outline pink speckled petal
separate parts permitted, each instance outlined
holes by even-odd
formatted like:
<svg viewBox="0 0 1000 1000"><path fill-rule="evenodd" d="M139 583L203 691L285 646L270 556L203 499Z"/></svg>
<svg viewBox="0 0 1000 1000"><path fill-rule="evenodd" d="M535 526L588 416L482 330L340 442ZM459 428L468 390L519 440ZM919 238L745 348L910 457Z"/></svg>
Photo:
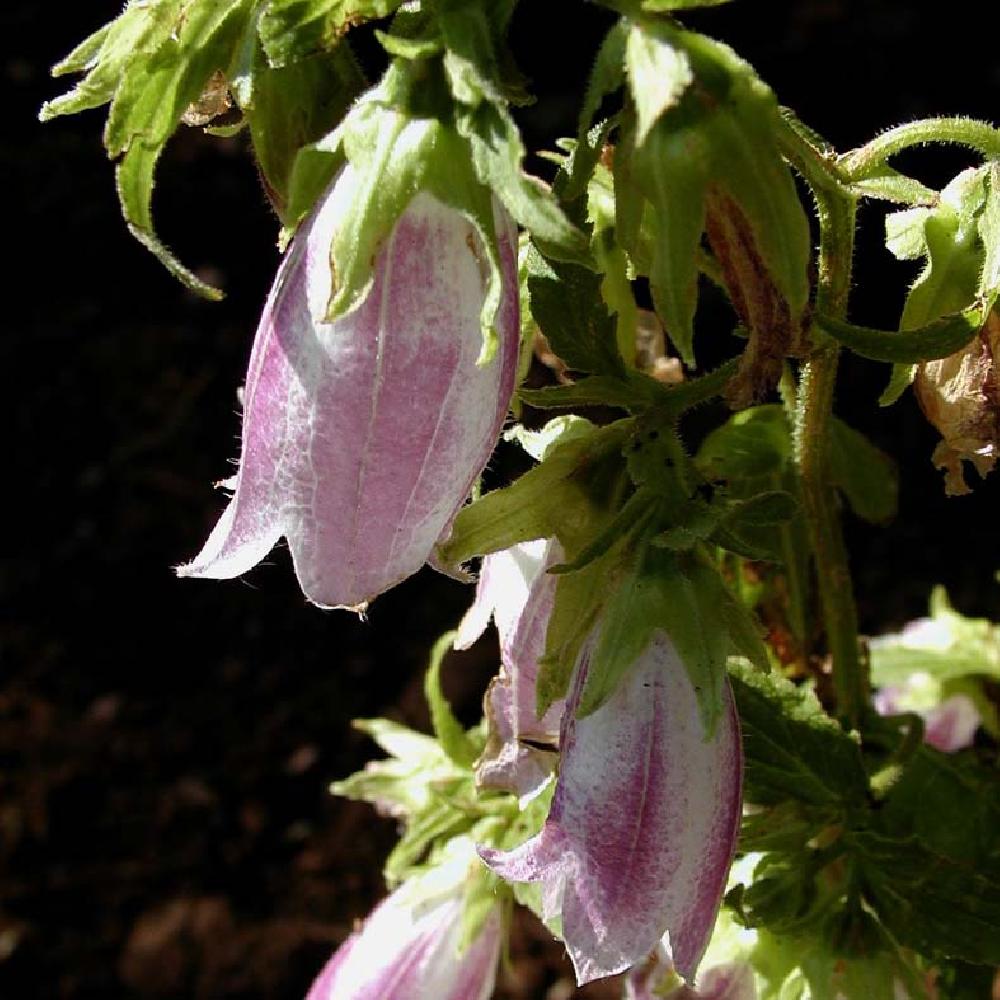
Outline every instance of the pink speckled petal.
<svg viewBox="0 0 1000 1000"><path fill-rule="evenodd" d="M461 891L414 904L410 885L401 886L375 909L362 928L346 938L314 982L305 1000L488 1000L493 991L501 938L500 908L495 907L472 942L459 952L463 901Z"/></svg>
<svg viewBox="0 0 1000 1000"><path fill-rule="evenodd" d="M574 717L588 669L586 651L577 669L561 732L562 764L550 814L540 834L509 853L482 848L479 853L495 872L509 881L542 881L545 918L561 914L563 936L580 984L619 972L645 959L667 931L674 965L690 980L710 938L734 849L741 807L742 758L738 722L730 690L726 687L727 704L712 740L705 741L694 690L673 645L663 634L657 634L601 709L581 720Z"/></svg>
<svg viewBox="0 0 1000 1000"><path fill-rule="evenodd" d="M200 554L178 573L224 579L245 572L261 559L280 536L286 537L304 595L320 606L361 607L420 568L466 498L496 443L513 389L519 333L515 226L501 207L494 211L505 286L495 325L501 342L492 362L477 368L481 344L480 314L486 289L478 234L462 214L421 192L411 202L377 256L372 289L357 309L331 324L323 321L331 284L328 247L353 186L347 166L295 239L273 287L257 331L246 384L241 462L232 501Z"/></svg>

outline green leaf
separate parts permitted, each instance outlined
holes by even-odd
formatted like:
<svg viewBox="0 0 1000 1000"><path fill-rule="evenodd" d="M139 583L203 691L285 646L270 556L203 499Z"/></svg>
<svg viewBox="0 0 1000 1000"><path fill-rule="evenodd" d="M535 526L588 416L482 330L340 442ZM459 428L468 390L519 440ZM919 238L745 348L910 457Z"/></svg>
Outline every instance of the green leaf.
<svg viewBox="0 0 1000 1000"><path fill-rule="evenodd" d="M897 940L931 959L942 958L992 965L1000 965L1000 886L995 863L988 869L962 864L930 849L918 839L881 836L874 832L862 831L849 834L849 845L855 854L867 897L877 910L880 919Z"/></svg>
<svg viewBox="0 0 1000 1000"><path fill-rule="evenodd" d="M470 3L465 0L438 0L436 7L437 22L441 28L445 45L444 69L456 101L474 107L484 100L499 104L503 103L504 97L498 84L499 72L493 37L494 27L489 18L484 4Z"/></svg>
<svg viewBox="0 0 1000 1000"><path fill-rule="evenodd" d="M334 49L350 27L371 19L384 17L394 12L403 0L269 0L259 19L258 31L270 64L276 69L304 57Z"/></svg>
<svg viewBox="0 0 1000 1000"><path fill-rule="evenodd" d="M440 745L433 739L387 719L356 720L355 727L368 734L391 756L387 759L368 763L363 770L333 784L331 788L334 794L375 804L383 809L405 817L416 816L431 808L437 796L432 786L462 777L463 772L445 755Z"/></svg>
<svg viewBox="0 0 1000 1000"><path fill-rule="evenodd" d="M832 481L843 493L857 516L872 523L883 523L892 519L897 512L898 489L898 477L896 465L891 458L875 446L863 435L836 418L832 426L829 457Z"/></svg>
<svg viewBox="0 0 1000 1000"><path fill-rule="evenodd" d="M601 406L609 406L623 409L631 413L641 412L663 400L668 391L657 381L640 373L629 373L628 380L608 375L599 375L588 377L567 385L550 386L539 389L518 389L518 397L530 406L538 409Z"/></svg>
<svg viewBox="0 0 1000 1000"><path fill-rule="evenodd" d="M625 366L617 351L614 323L601 297L599 276L579 265L548 260L532 246L527 255L528 286L532 315L555 353L573 370L625 378Z"/></svg>
<svg viewBox="0 0 1000 1000"><path fill-rule="evenodd" d="M898 332L858 326L817 313L814 317L815 324L834 339L860 356L874 360L909 364L946 357L962 349L978 334L984 323L988 310L987 304L977 305L931 322L921 327Z"/></svg>
<svg viewBox="0 0 1000 1000"><path fill-rule="evenodd" d="M696 461L699 468L707 477L737 480L754 479L779 473L791 459L791 440L787 417L782 406L775 404L769 404L749 408L733 415L725 424L709 433L699 449Z"/></svg>
<svg viewBox="0 0 1000 1000"><path fill-rule="evenodd" d="M674 106L694 79L690 62L684 52L672 43L670 37L661 32L655 22L639 22L632 23L629 28L625 48L625 62L632 96L636 106L637 124L635 140L637 146L642 146L655 122L669 109Z"/></svg>
<svg viewBox="0 0 1000 1000"><path fill-rule="evenodd" d="M842 806L866 801L868 786L858 744L824 711L812 691L805 687L798 687L776 674L758 672L734 662L729 670L741 722L746 760L746 794L748 801L762 805L775 804L790 799L818 806Z"/></svg>
<svg viewBox="0 0 1000 1000"><path fill-rule="evenodd" d="M129 65L151 57L172 34L182 7L179 0L159 0L149 4L130 3L119 17L98 30L52 69L54 75L87 71L87 75L70 92L44 104L40 112L40 120L46 121L60 115L71 114L103 105L113 98Z"/></svg>
<svg viewBox="0 0 1000 1000"><path fill-rule="evenodd" d="M434 733L446 756L460 767L471 767L479 755L479 749L469 737L454 715L443 693L440 682L440 671L443 660L452 647L456 632L452 631L440 636L433 648L428 669L425 676L424 691L430 710Z"/></svg>

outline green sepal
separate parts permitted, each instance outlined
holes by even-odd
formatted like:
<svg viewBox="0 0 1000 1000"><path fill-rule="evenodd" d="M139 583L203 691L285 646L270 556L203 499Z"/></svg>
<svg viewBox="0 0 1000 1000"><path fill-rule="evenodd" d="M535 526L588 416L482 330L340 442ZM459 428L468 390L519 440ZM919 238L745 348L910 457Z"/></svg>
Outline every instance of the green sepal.
<svg viewBox="0 0 1000 1000"><path fill-rule="evenodd" d="M665 13L679 10L718 6L732 1L730 0L640 0L640 9L648 13Z"/></svg>
<svg viewBox="0 0 1000 1000"><path fill-rule="evenodd" d="M348 206L334 233L331 248L331 271L335 278L327 313L330 322L357 307L370 290L377 252L416 193L424 190L464 215L478 232L489 269L489 280L481 314L483 342L479 363L487 363L495 353L498 339L493 325L502 294L503 280L490 191L478 181L467 143L446 119L447 98L431 67L396 59L377 87L364 94L333 133L300 154L292 175L290 215L304 208L305 194L342 155L352 167L351 174L342 174L338 183L350 185L351 195L344 200Z"/></svg>
<svg viewBox="0 0 1000 1000"><path fill-rule="evenodd" d="M527 282L532 315L556 355L571 369L581 372L610 375L624 380L626 372L625 365L617 350L614 323L601 296L599 276L577 264L546 259L533 245L526 256Z"/></svg>
<svg viewBox="0 0 1000 1000"><path fill-rule="evenodd" d="M388 16L400 6L403 0L268 0L260 16L258 30L270 64L278 68L308 56L334 49L344 34L353 26L368 20Z"/></svg>
<svg viewBox="0 0 1000 1000"><path fill-rule="evenodd" d="M779 110L773 94L730 48L705 37L659 21L655 26L657 40L683 54L697 83L679 90L675 106L669 106L646 128L651 112L635 109L623 122L615 163L615 187L619 208L619 238L635 261L642 227L650 232L652 255L647 267L654 303L674 344L687 364L693 364L693 320L697 302L698 259L708 200L716 213L738 212L739 253L749 254L754 269L765 271L786 316L791 348L809 297L808 266L811 251L808 224L790 173L778 152ZM736 290L744 300L768 294L755 286ZM648 200L651 218L644 222L642 203ZM726 273L748 280L736 267Z"/></svg>
<svg viewBox="0 0 1000 1000"><path fill-rule="evenodd" d="M248 98L241 106L249 126L255 154L268 194L283 224L289 226L302 215L301 203L291 204L293 176L301 150L329 132L342 119L352 101L363 88L364 78L349 48L343 42L331 53L295 61L280 68L269 68L262 49L255 43ZM314 191L305 208L310 207L332 177L330 173L322 178L325 182ZM297 196L301 202L302 179L296 178Z"/></svg>
<svg viewBox="0 0 1000 1000"><path fill-rule="evenodd" d="M601 531L576 554L572 560L554 565L547 571L555 576L577 572L606 554L616 545L643 531L656 512L656 500L649 492L640 490L632 495Z"/></svg>
<svg viewBox="0 0 1000 1000"><path fill-rule="evenodd" d="M457 766L470 768L478 757L481 749L469 736L455 717L442 691L440 680L441 664L452 647L456 632L451 630L440 637L432 649L429 665L425 675L424 692L430 711L433 731L443 751Z"/></svg>
<svg viewBox="0 0 1000 1000"><path fill-rule="evenodd" d="M663 321L666 332L686 364L694 366L693 323L697 300L698 269L696 255L705 225L705 197L708 181L708 159L704 138L697 130L670 131L662 120L651 132L641 148L616 159L615 187L616 203L627 210L637 190L649 201L652 210L648 223L652 254L649 264L650 288L657 311ZM634 257L641 213L632 208L632 218L619 216L619 235L625 247ZM626 125L622 130L622 146L634 146L633 129ZM628 165L627 172L618 168L623 159ZM634 183L629 183L629 172Z"/></svg>
<svg viewBox="0 0 1000 1000"><path fill-rule="evenodd" d="M473 108L456 104L455 125L468 144L476 174L481 183L494 190L512 216L527 229L549 257L589 266L591 262L586 236L569 221L550 188L539 179L525 173L521 166L526 152L517 127L505 105L484 100Z"/></svg>
<svg viewBox="0 0 1000 1000"><path fill-rule="evenodd" d="M637 21L629 24L625 47L625 65L631 93L636 111L635 144L641 148L656 121L668 110L676 105L687 88L693 83L694 75L690 61L683 50L674 44L670 36L660 29L660 23L653 21Z"/></svg>
<svg viewBox="0 0 1000 1000"><path fill-rule="evenodd" d="M727 658L734 653L747 657L766 670L768 663L767 651L751 617L732 597L716 569L702 552L676 553L652 546L643 546L629 562L630 570L611 580L604 597L578 714L582 717L598 709L609 698L627 669L644 651L657 631L665 633L674 645L694 687L703 726L708 734L713 733L721 711Z"/></svg>
<svg viewBox="0 0 1000 1000"><path fill-rule="evenodd" d="M196 278L172 256L154 233L151 208L154 169L162 149L179 124L186 110L200 97L211 75L221 69L225 74L236 57L250 11L250 0L232 0L224 4L196 0L177 11L172 33L151 57L133 60L126 67L109 112L104 139L110 157L124 156L117 167L117 186L124 216L130 230L171 272L197 293L212 299L220 298L222 293Z"/></svg>
<svg viewBox="0 0 1000 1000"><path fill-rule="evenodd" d="M620 453L632 422L627 419L575 435L551 448L542 463L524 474L510 486L489 493L459 512L447 541L438 546L438 556L444 566L458 566L475 556L501 550L522 541L557 536L569 556L588 536L593 506L591 487L601 467L615 469L621 466Z"/></svg>

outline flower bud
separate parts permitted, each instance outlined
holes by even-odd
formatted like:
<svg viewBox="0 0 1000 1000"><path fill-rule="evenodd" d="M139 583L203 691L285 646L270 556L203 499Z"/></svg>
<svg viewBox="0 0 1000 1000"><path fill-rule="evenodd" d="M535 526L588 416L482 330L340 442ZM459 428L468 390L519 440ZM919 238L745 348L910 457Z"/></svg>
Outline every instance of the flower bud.
<svg viewBox="0 0 1000 1000"><path fill-rule="evenodd" d="M363 609L373 598L419 570L467 497L497 440L514 386L519 332L515 226L505 211L494 201L494 220L503 276L501 301L494 322L500 345L491 361L477 365L482 340L481 317L491 275L479 233L465 215L424 192L416 194L377 253L371 287L357 308L331 323L324 321L336 275L331 275L330 245L348 213L357 178L348 164L299 231L276 277L255 337L244 397L242 455L233 498L198 557L178 570L180 575L230 579L259 563L281 536L287 538L298 580L307 599L321 606Z"/></svg>

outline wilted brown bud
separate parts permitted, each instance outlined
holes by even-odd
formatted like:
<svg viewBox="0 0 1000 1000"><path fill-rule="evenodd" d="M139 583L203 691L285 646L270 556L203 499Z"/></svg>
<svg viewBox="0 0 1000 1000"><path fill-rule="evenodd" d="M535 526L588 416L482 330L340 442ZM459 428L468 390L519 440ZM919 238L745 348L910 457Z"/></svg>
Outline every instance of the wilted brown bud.
<svg viewBox="0 0 1000 1000"><path fill-rule="evenodd" d="M784 358L804 354L804 315L793 315L787 300L767 267L756 241L751 224L737 202L722 190L717 188L710 191L706 206L706 230L709 243L720 266L725 287L749 338L737 372L727 387L726 399L732 409L740 410L757 402L779 383Z"/></svg>
<svg viewBox="0 0 1000 1000"><path fill-rule="evenodd" d="M1000 387L998 383L998 365L1000 361L1000 316L993 311L980 333L965 348L946 358L920 364L914 385L917 398L926 417L943 436L932 456L933 463L944 471L946 494L960 495L972 492L964 479L962 461L971 462L980 476L986 476L994 467L1000 442Z"/></svg>

